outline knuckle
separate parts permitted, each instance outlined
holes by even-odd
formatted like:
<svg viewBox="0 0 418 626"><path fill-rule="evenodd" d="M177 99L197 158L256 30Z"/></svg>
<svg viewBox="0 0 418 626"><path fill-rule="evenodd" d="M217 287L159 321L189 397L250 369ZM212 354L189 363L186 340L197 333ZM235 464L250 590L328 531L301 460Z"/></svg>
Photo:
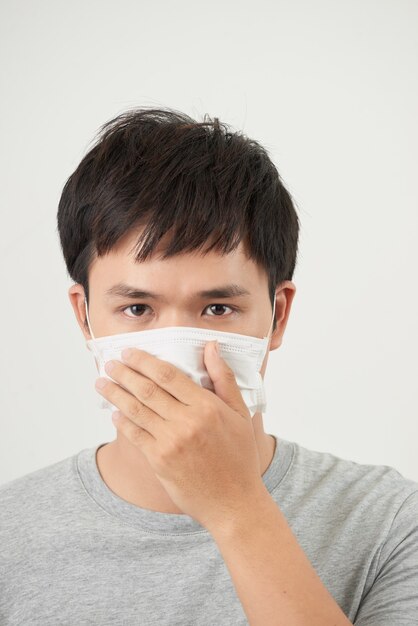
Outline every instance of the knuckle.
<svg viewBox="0 0 418 626"><path fill-rule="evenodd" d="M202 432L198 425L194 423L184 424L184 440L186 444L190 444L192 442L196 444L200 442Z"/></svg>
<svg viewBox="0 0 418 626"><path fill-rule="evenodd" d="M228 366L226 370L225 371L224 378L230 383L235 382L235 375L232 369Z"/></svg>
<svg viewBox="0 0 418 626"><path fill-rule="evenodd" d="M141 417L142 409L141 405L136 401L134 400L129 403L128 408L128 416L129 416L135 419L139 419Z"/></svg>
<svg viewBox="0 0 418 626"><path fill-rule="evenodd" d="M149 430L153 423L153 420L151 416L148 408L140 403L138 403L135 412L133 416L133 420L138 428L138 431L141 435L145 431L151 432Z"/></svg>
<svg viewBox="0 0 418 626"><path fill-rule="evenodd" d="M166 456L164 450L158 450L158 451L154 453L154 462L156 466L157 469L161 470L165 469L165 466L167 461Z"/></svg>
<svg viewBox="0 0 418 626"><path fill-rule="evenodd" d="M158 373L158 377L161 383L170 383L174 378L176 374L176 371L174 367L170 364L165 364L159 368Z"/></svg>
<svg viewBox="0 0 418 626"><path fill-rule="evenodd" d="M143 439L143 431L141 428L137 428L131 433L130 437L132 441L133 444L139 443L138 444L142 443Z"/></svg>
<svg viewBox="0 0 418 626"><path fill-rule="evenodd" d="M158 461L161 465L166 464L171 460L169 459L175 458L179 451L177 441L172 441L167 443L159 450L158 457Z"/></svg>
<svg viewBox="0 0 418 626"><path fill-rule="evenodd" d="M152 381L143 384L141 388L141 395L144 399L148 399L150 398L156 393L157 387Z"/></svg>
<svg viewBox="0 0 418 626"><path fill-rule="evenodd" d="M182 429L180 433L173 437L168 446L168 451L176 456L184 454L189 446L190 440L184 430Z"/></svg>
<svg viewBox="0 0 418 626"><path fill-rule="evenodd" d="M201 416L205 419L209 419L216 411L216 410L212 402L211 403L209 399L201 403L200 408L200 412Z"/></svg>

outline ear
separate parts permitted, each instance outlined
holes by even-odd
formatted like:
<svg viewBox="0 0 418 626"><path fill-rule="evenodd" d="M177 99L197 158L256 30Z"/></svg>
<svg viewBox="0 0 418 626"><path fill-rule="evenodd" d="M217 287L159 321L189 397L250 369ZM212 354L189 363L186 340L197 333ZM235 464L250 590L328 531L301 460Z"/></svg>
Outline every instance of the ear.
<svg viewBox="0 0 418 626"><path fill-rule="evenodd" d="M291 281L284 281L276 290L276 304L275 311L276 327L271 336L269 347L264 358L260 371L261 376L264 378L265 373L269 356L269 351L275 350L281 345L283 336L287 323L291 307L296 290L296 286Z"/></svg>
<svg viewBox="0 0 418 626"><path fill-rule="evenodd" d="M276 307L275 311L276 327L271 337L270 350L274 350L280 347L287 324L291 308L296 291L296 287L294 283L290 281L285 281L276 289Z"/></svg>
<svg viewBox="0 0 418 626"><path fill-rule="evenodd" d="M78 324L84 336L85 340L92 339L86 323L85 296L84 287L80 284L76 283L69 288L68 293L71 305L72 305Z"/></svg>

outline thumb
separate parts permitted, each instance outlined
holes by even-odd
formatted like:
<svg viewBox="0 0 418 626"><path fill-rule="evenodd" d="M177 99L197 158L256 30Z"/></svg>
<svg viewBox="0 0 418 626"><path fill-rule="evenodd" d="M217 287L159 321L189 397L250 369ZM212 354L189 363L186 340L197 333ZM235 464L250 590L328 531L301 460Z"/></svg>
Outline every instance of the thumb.
<svg viewBox="0 0 418 626"><path fill-rule="evenodd" d="M217 341L206 342L204 353L204 364L213 383L216 395L230 407L244 417L249 419L251 417L248 408L243 399L233 371L220 354L220 349Z"/></svg>

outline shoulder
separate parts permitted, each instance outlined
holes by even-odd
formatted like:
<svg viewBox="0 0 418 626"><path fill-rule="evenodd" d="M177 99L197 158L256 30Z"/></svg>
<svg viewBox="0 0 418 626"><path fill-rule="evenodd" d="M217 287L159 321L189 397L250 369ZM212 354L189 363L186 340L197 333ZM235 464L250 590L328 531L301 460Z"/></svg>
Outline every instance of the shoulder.
<svg viewBox="0 0 418 626"><path fill-rule="evenodd" d="M76 481L75 461L77 454L31 472L0 485L0 535L10 532L24 532L25 528L29 529L35 525L39 525L52 515L60 507L65 506L69 498L74 492Z"/></svg>
<svg viewBox="0 0 418 626"><path fill-rule="evenodd" d="M349 459L343 458L329 452L323 452L307 448L293 441L293 454L286 481L288 486L300 501L315 501L316 510L330 513L330 506L335 516L357 515L362 519L362 523L374 523L378 520L390 525L399 509L408 498L409 507L416 505L418 494L418 482L405 477L395 468L389 465L360 463Z"/></svg>

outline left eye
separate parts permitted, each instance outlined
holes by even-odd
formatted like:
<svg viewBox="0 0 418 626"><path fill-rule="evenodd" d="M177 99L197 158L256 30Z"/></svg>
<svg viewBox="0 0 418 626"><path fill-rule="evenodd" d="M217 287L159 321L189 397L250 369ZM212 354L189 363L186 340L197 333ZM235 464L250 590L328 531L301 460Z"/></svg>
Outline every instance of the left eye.
<svg viewBox="0 0 418 626"><path fill-rule="evenodd" d="M217 308L219 313L219 308L223 309L228 308L232 311L233 310L232 308L222 304L215 304L211 305L207 306L209 307L205 307L208 309ZM221 316L216 314L218 313L215 313L214 316Z"/></svg>

